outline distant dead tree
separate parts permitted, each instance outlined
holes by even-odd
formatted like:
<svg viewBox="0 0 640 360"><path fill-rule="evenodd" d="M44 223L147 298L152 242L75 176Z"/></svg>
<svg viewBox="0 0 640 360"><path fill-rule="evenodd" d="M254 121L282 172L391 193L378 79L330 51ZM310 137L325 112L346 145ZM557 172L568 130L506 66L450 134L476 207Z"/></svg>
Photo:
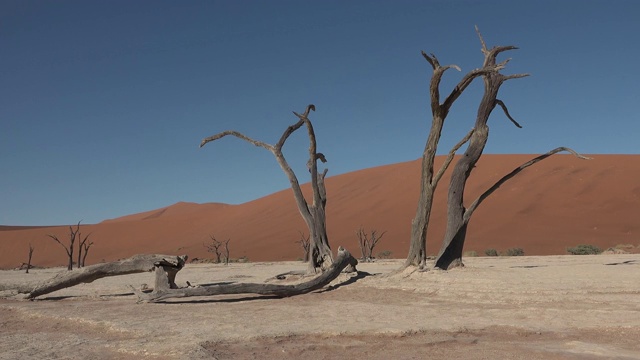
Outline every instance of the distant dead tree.
<svg viewBox="0 0 640 360"><path fill-rule="evenodd" d="M78 247L77 268L85 267L84 266L84 262L86 259L87 254L89 249L93 243L94 242L91 242L87 243L88 239L91 234L86 235L81 241L81 234L78 228L77 238L78 236Z"/></svg>
<svg viewBox="0 0 640 360"><path fill-rule="evenodd" d="M79 236L80 226L80 220L76 226L75 231L72 226L69 226L69 245L67 246L60 241L57 236L49 234L47 236L54 240L64 248L66 253L68 257L68 263L67 270L73 270L73 263L74 245L76 240Z"/></svg>
<svg viewBox="0 0 640 360"><path fill-rule="evenodd" d="M92 241L87 244L86 239L88 238L85 238L80 244L84 251L82 257L81 262L79 262L79 263L81 267L85 267L86 263L86 259L90 248L94 243Z"/></svg>
<svg viewBox="0 0 640 360"><path fill-rule="evenodd" d="M467 210L463 205L464 186L471 172L481 155L488 138L487 120L495 107L500 106L509 120L518 127L522 127L510 115L505 104L497 98L499 88L506 80L525 77L529 74L502 75L499 71L505 68L510 59L498 63L495 58L502 52L518 48L514 46L501 46L488 49L479 31L476 27L485 59L482 67L471 71L465 75L446 98L442 102L440 96L440 82L445 71L452 68L461 71L457 65L441 66L435 55L422 52L423 56L434 70L430 82L430 101L432 116L432 124L422 157L421 190L415 217L412 222L410 249L403 267L416 266L420 269L426 269L426 238L433 202L433 197L438 183L454 158L456 152L466 143L470 141L468 148L456 165L452 176L449 190L447 230L442 248L436 260L436 267L446 269L462 264L461 259L467 224L472 213L479 204L508 178L515 176L521 169L500 180ZM485 83L484 94L479 106L475 126L450 150L438 171L434 173L434 161L444 122L453 104L474 79L482 77ZM572 150L564 147L550 151L537 161L559 151L568 151L580 156Z"/></svg>
<svg viewBox="0 0 640 360"><path fill-rule="evenodd" d="M224 257L225 265L227 265L229 264L230 256L229 245L230 239L228 239L224 242L225 248L225 252Z"/></svg>
<svg viewBox="0 0 640 360"><path fill-rule="evenodd" d="M362 256L362 260L365 262L369 262L373 261L373 253L374 249L377 244L382 238L386 232L386 231L379 234L375 229L371 230L370 235L365 231L363 227L360 227L356 232L357 237Z"/></svg>
<svg viewBox="0 0 640 360"><path fill-rule="evenodd" d="M298 122L288 127L274 146L264 142L255 140L239 132L231 130L222 132L203 139L200 145L201 148L208 143L229 135L234 136L271 152L275 157L278 163L287 176L295 198L298 209L309 230L311 240L308 273L315 273L319 270L325 270L331 265L333 259L326 230L326 192L324 181L328 169L318 174L317 161L326 162L326 158L322 153L318 153L315 134L312 124L308 117L311 110L315 111L315 106L310 104L303 114L293 113L299 118ZM297 178L283 155L282 148L291 134L304 125L307 129L309 140L309 158L307 165L310 174L312 193L312 204L308 203L303 194Z"/></svg>
<svg viewBox="0 0 640 360"><path fill-rule="evenodd" d="M29 244L28 261L26 267L26 273L29 273L29 269L31 268L31 263L32 257L34 250L34 248L30 242Z"/></svg>
<svg viewBox="0 0 640 360"><path fill-rule="evenodd" d="M303 250L304 254L303 261L308 263L309 259L310 244L310 240L309 236L304 234L303 232L299 231L300 236L299 240L295 241L295 243L299 243Z"/></svg>
<svg viewBox="0 0 640 360"><path fill-rule="evenodd" d="M203 244L203 245L207 250L209 252L216 255L216 263L221 263L222 254L221 249L223 242L219 241L214 237L216 236L210 235L211 243L207 244ZM226 240L227 245L229 241L230 240ZM228 257L228 249L227 251L227 259Z"/></svg>

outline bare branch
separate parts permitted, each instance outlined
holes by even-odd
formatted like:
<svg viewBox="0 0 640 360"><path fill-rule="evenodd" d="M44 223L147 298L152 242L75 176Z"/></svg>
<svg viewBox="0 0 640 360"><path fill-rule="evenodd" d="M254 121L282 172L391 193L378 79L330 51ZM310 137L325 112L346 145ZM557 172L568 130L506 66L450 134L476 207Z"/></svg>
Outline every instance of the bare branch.
<svg viewBox="0 0 640 360"><path fill-rule="evenodd" d="M475 128L473 128L451 149L447 156L447 157L437 173L431 182L434 187L436 186L443 175L446 171L454 157L457 150L465 144L471 137L475 130Z"/></svg>
<svg viewBox="0 0 640 360"><path fill-rule="evenodd" d="M427 54L423 51L421 51L421 53L425 59L429 62L433 69L436 70L440 65L435 55L433 54L429 55Z"/></svg>
<svg viewBox="0 0 640 360"><path fill-rule="evenodd" d="M475 29L481 43L482 47L482 52L486 54L488 51L486 44L481 34L477 25L475 25Z"/></svg>
<svg viewBox="0 0 640 360"><path fill-rule="evenodd" d="M274 150L273 146L263 142L255 140L239 132L232 130L228 130L203 139L201 142L199 147L201 148L208 143L230 135L239 138L259 147L262 147L270 151Z"/></svg>
<svg viewBox="0 0 640 360"><path fill-rule="evenodd" d="M503 110L505 114L508 118L516 127L521 128L523 127L514 119L512 117L509 113L509 112L506 106L502 100L496 99L495 103L500 106Z"/></svg>
<svg viewBox="0 0 640 360"><path fill-rule="evenodd" d="M516 168L508 174L504 176L477 198L464 213L464 223L468 222L472 214L483 201L503 184L510 179L526 168L559 152L565 151L570 153L579 158L579 159L590 160L591 158L584 156L569 148L565 147L559 147L546 153L536 157Z"/></svg>
<svg viewBox="0 0 640 360"><path fill-rule="evenodd" d="M504 81L512 79L521 78L530 76L530 74L526 73L521 73L521 74L503 75L503 79L502 80Z"/></svg>

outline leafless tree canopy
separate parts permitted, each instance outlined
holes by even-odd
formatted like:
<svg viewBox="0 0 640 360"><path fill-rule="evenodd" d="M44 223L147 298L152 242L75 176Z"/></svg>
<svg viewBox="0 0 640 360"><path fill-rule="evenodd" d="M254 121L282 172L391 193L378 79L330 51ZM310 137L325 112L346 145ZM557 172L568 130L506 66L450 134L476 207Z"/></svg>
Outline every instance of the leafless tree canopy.
<svg viewBox="0 0 640 360"><path fill-rule="evenodd" d="M426 269L426 236L433 200L434 193L440 179L451 163L455 154L465 143L469 142L467 149L454 168L449 188L447 223L447 229L442 247L436 261L436 266L443 269L462 265L461 259L468 221L478 205L504 182L515 175L524 168L559 151L568 151L579 157L584 158L570 149L563 147L551 151L522 166L500 180L471 205L470 209L465 209L463 204L464 188L471 172L482 154L488 138L489 130L487 122L494 108L499 105L506 117L518 128L522 127L510 114L505 103L497 97L500 87L505 81L529 76L526 74L503 75L499 72L507 66L510 58L498 63L497 56L503 52L518 49L514 46L498 46L488 49L482 36L476 26L476 31L480 40L484 61L481 68L475 69L466 74L443 101L440 96L440 81L445 71L452 68L461 71L457 65L441 66L435 55L422 54L433 69L430 85L430 101L432 113L432 124L422 158L421 189L416 216L412 222L412 230L409 254L404 266L417 266L421 269ZM477 117L474 126L448 153L443 164L438 171L434 173L434 160L444 122L453 104L471 82L480 76L484 82L484 94L479 104Z"/></svg>
<svg viewBox="0 0 640 360"><path fill-rule="evenodd" d="M287 176L294 194L298 209L308 227L311 239L309 268L309 272L314 273L319 269L325 269L332 263L333 259L326 231L326 191L324 183L324 179L328 170L318 173L317 161L326 162L325 156L317 151L316 138L312 123L308 118L310 111L315 111L315 106L310 104L303 114L292 112L300 120L286 129L277 143L273 145L253 139L239 132L232 130L225 131L203 139L200 145L201 148L208 143L230 135L238 138L269 151L274 155L278 163ZM302 127L306 126L309 140L309 159L307 165L310 174L313 197L311 204L305 199L296 176L283 155L282 148L291 134Z"/></svg>
<svg viewBox="0 0 640 360"><path fill-rule="evenodd" d="M382 238L386 234L386 230L379 234L377 230L373 229L368 233L361 226L356 232L357 237L362 256L362 260L365 262L370 262L374 259L373 255L374 249L378 243Z"/></svg>

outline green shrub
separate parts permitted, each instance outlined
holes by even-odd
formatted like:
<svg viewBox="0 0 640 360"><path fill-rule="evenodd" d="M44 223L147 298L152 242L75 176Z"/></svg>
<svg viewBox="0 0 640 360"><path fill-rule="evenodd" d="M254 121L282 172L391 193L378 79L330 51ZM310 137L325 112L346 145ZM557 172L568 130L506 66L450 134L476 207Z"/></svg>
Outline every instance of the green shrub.
<svg viewBox="0 0 640 360"><path fill-rule="evenodd" d="M484 253L485 253L486 256L498 256L498 253L496 249L490 248L491 249L486 249Z"/></svg>
<svg viewBox="0 0 640 360"><path fill-rule="evenodd" d="M506 250L506 256L523 256L524 254L524 250L521 248L511 248Z"/></svg>
<svg viewBox="0 0 640 360"><path fill-rule="evenodd" d="M593 255L602 253L601 249L593 245L585 244L580 244L575 247L569 248L567 248L567 252L568 252L573 255Z"/></svg>
<svg viewBox="0 0 640 360"><path fill-rule="evenodd" d="M392 252L388 250L386 250L379 253L378 254L378 258L383 259L387 259L391 257Z"/></svg>

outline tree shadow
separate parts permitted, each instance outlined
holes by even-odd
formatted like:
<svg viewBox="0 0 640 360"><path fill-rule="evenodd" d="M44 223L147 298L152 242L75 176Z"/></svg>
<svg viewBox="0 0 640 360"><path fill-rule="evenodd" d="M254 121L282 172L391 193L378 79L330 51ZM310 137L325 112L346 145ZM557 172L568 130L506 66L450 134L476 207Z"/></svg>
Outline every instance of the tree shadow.
<svg viewBox="0 0 640 360"><path fill-rule="evenodd" d="M354 276L345 281L335 285L326 287L315 292L320 293L329 292L344 286L352 284L359 280L363 279L370 276L374 276L373 274L363 271L357 271L357 274Z"/></svg>
<svg viewBox="0 0 640 360"><path fill-rule="evenodd" d="M609 266L614 265L636 265L636 264L638 260L634 260L629 260L621 262L609 263L603 265L605 265Z"/></svg>

